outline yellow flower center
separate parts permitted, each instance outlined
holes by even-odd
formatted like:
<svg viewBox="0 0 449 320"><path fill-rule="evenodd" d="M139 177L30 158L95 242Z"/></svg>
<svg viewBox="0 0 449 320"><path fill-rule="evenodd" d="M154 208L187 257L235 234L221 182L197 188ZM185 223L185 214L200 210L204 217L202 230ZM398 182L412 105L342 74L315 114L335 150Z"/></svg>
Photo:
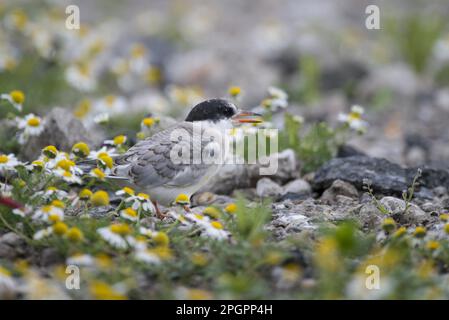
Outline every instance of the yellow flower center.
<svg viewBox="0 0 449 320"><path fill-rule="evenodd" d="M18 104L22 104L25 100L25 96L23 92L19 90L15 90L10 92L10 96L12 100L13 101Z"/></svg>
<svg viewBox="0 0 449 320"><path fill-rule="evenodd" d="M34 127L38 127L39 126L41 121L40 120L40 119L36 117L33 117L29 119L28 120L27 122L28 126Z"/></svg>
<svg viewBox="0 0 449 320"><path fill-rule="evenodd" d="M93 193L88 189L83 189L79 194L80 199L85 200L89 200L91 197Z"/></svg>
<svg viewBox="0 0 449 320"><path fill-rule="evenodd" d="M153 239L154 240L156 244L163 246L168 246L170 241L169 237L168 236L165 232L157 232Z"/></svg>
<svg viewBox="0 0 449 320"><path fill-rule="evenodd" d="M112 95L109 95L105 97L105 101L108 106L108 107L112 107L114 103L116 100L116 96Z"/></svg>
<svg viewBox="0 0 449 320"><path fill-rule="evenodd" d="M50 158L54 158L57 154L58 151L55 146L54 146L51 145L46 147L42 150L43 154Z"/></svg>
<svg viewBox="0 0 449 320"><path fill-rule="evenodd" d="M137 217L137 212L131 208L127 208L123 211L125 211L125 214L134 218Z"/></svg>
<svg viewBox="0 0 449 320"><path fill-rule="evenodd" d="M233 86L229 88L228 92L231 96L235 97L238 96L241 92L241 88L237 86Z"/></svg>
<svg viewBox="0 0 449 320"><path fill-rule="evenodd" d="M55 234L59 235L63 235L64 234L68 231L68 227L65 223L61 222L56 222L53 226L53 230Z"/></svg>
<svg viewBox="0 0 449 320"><path fill-rule="evenodd" d="M220 230L223 229L223 225L219 222L217 221L213 221L212 223L211 221L211 226L215 228Z"/></svg>
<svg viewBox="0 0 449 320"><path fill-rule="evenodd" d="M87 99L84 99L79 103L74 112L74 115L78 118L83 118L88 114L91 109L91 101Z"/></svg>
<svg viewBox="0 0 449 320"><path fill-rule="evenodd" d="M106 175L105 174L102 170L98 168L94 168L92 171L93 175L102 180L104 179Z"/></svg>
<svg viewBox="0 0 449 320"><path fill-rule="evenodd" d="M91 201L94 206L105 206L109 205L109 197L108 193L102 190L99 190L92 195L91 200Z"/></svg>
<svg viewBox="0 0 449 320"><path fill-rule="evenodd" d="M142 193L138 193L137 197L138 196L140 198L145 200L149 200L150 198L148 194Z"/></svg>
<svg viewBox="0 0 449 320"><path fill-rule="evenodd" d="M118 135L120 136L116 136L113 140L114 144L117 145L121 145L125 143L127 139L127 137L123 135Z"/></svg>
<svg viewBox="0 0 449 320"><path fill-rule="evenodd" d="M54 207L63 208L61 209L65 208L65 204L61 201L59 200L55 200L51 202L51 205L56 206Z"/></svg>
<svg viewBox="0 0 449 320"><path fill-rule="evenodd" d="M426 228L422 227L418 226L420 227L416 227L414 232L414 236L419 237L423 237L426 233Z"/></svg>
<svg viewBox="0 0 449 320"><path fill-rule="evenodd" d="M210 217L217 219L221 216L221 212L217 209L214 207L207 207L203 210L203 214L204 214Z"/></svg>
<svg viewBox="0 0 449 320"><path fill-rule="evenodd" d="M57 167L65 170L68 171L74 166L75 166L75 163L72 161L67 159L63 159L59 161L58 162L56 166L58 166Z"/></svg>
<svg viewBox="0 0 449 320"><path fill-rule="evenodd" d="M81 230L75 227L72 228L68 230L66 235L68 239L74 242L75 242L79 241L83 239L83 234Z"/></svg>
<svg viewBox="0 0 449 320"><path fill-rule="evenodd" d="M180 194L176 197L175 202L178 204L189 204L190 202L190 201L189 197L185 194Z"/></svg>
<svg viewBox="0 0 449 320"><path fill-rule="evenodd" d="M90 150L87 144L83 142L77 142L72 148L72 152L79 156L83 156L83 157L87 156L90 152Z"/></svg>
<svg viewBox="0 0 449 320"><path fill-rule="evenodd" d="M110 230L114 233L121 235L126 235L130 233L131 232L131 228L126 224L115 224L110 226Z"/></svg>
<svg viewBox="0 0 449 320"><path fill-rule="evenodd" d="M5 155L0 155L0 164L3 164L8 163L9 159L9 157Z"/></svg>
<svg viewBox="0 0 449 320"><path fill-rule="evenodd" d="M155 122L154 118L148 117L149 118L144 118L142 122L144 126L149 127L153 126Z"/></svg>
<svg viewBox="0 0 449 320"><path fill-rule="evenodd" d="M100 153L98 157L101 162L108 168L112 168L113 166L113 160L108 154L104 153Z"/></svg>
<svg viewBox="0 0 449 320"><path fill-rule="evenodd" d="M439 248L440 247L440 243L437 241L428 241L426 245L426 247L430 250L435 250Z"/></svg>
<svg viewBox="0 0 449 320"><path fill-rule="evenodd" d="M232 204L227 205L224 210L228 213L231 214L232 214L236 213L237 209L237 205L234 203L230 203Z"/></svg>
<svg viewBox="0 0 449 320"><path fill-rule="evenodd" d="M42 161L38 160L34 161L32 163L33 166L41 168L45 165L44 164Z"/></svg>
<svg viewBox="0 0 449 320"><path fill-rule="evenodd" d="M90 291L94 299L103 300L126 300L126 296L123 295L114 290L111 286L103 282L96 281L96 282L91 285L90 287Z"/></svg>
<svg viewBox="0 0 449 320"><path fill-rule="evenodd" d="M48 220L51 222L55 223L61 220L60 216L56 214L51 214L48 216Z"/></svg>
<svg viewBox="0 0 449 320"><path fill-rule="evenodd" d="M122 189L126 194L130 195L134 195L135 193L133 189L129 187L125 187Z"/></svg>

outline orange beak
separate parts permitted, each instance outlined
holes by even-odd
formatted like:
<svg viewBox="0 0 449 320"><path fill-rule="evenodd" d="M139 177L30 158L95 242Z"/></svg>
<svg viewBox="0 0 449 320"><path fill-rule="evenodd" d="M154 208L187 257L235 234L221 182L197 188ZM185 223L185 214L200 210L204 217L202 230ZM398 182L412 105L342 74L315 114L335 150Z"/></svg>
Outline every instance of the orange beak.
<svg viewBox="0 0 449 320"><path fill-rule="evenodd" d="M233 116L232 119L234 121L241 123L262 123L263 121L263 119L261 115L253 112L247 111L240 111L240 112Z"/></svg>

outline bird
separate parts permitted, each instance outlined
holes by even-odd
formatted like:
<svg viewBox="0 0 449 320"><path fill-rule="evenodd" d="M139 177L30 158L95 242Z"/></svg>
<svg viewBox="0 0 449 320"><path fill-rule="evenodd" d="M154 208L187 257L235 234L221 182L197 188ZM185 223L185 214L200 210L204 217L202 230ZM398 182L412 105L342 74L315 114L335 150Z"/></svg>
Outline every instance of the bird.
<svg viewBox="0 0 449 320"><path fill-rule="evenodd" d="M147 193L155 205L158 215L163 216L158 207L158 203L167 206L172 205L179 194L184 194L190 197L209 182L219 171L223 163L207 163L203 161L192 161L193 154L205 154L202 152L213 152L208 140L201 138L205 132L222 132L227 129L231 129L242 123L259 123L263 121L261 115L251 112L238 109L234 104L225 99L208 99L194 106L184 120L141 141L134 145L123 154L114 159L114 166L108 178L119 180L128 186ZM190 161L182 162L173 161L171 153L174 148L180 148L189 147ZM188 133L192 139L191 143L182 139L172 139L175 130ZM202 135L197 136L193 133L195 125L200 125Z"/></svg>

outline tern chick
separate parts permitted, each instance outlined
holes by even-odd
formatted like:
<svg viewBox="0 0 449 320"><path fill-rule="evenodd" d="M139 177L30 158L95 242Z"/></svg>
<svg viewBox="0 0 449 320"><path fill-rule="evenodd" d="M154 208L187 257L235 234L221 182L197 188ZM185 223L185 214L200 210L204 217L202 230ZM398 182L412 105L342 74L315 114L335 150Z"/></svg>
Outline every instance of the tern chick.
<svg viewBox="0 0 449 320"><path fill-rule="evenodd" d="M210 153L210 141L202 138L206 132L210 133L215 131L223 133L224 130L233 128L237 123L256 123L261 122L261 118L258 114L238 110L234 104L222 99L210 99L197 104L189 113L185 120L157 133L150 137L137 143L124 154L115 159L115 166L110 177L119 180L126 184L149 194L156 205L160 203L167 206L173 203L178 195L182 193L190 197L218 173L222 163L208 163L192 158L196 154L203 155L205 151ZM190 161L173 161L173 150L182 150L183 146L189 148ZM187 133L189 139L181 138L173 139L177 136L176 132ZM194 132L196 124L201 130L201 134L196 136Z"/></svg>

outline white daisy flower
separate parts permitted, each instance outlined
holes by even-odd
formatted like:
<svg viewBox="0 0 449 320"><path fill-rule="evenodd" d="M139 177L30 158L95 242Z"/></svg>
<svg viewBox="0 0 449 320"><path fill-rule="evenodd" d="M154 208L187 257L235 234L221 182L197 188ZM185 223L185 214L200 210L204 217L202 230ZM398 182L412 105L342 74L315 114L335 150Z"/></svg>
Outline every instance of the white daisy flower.
<svg viewBox="0 0 449 320"><path fill-rule="evenodd" d="M36 211L32 218L35 219L40 219L46 221L60 221L64 220L64 211L61 207L54 205L46 205L36 210Z"/></svg>
<svg viewBox="0 0 449 320"><path fill-rule="evenodd" d="M134 222L138 220L138 215L136 211L134 209L130 208L126 208L126 209L120 211L120 216L123 218L131 221Z"/></svg>
<svg viewBox="0 0 449 320"><path fill-rule="evenodd" d="M33 235L33 239L36 240L41 240L49 236L53 233L53 227L51 226L44 229L42 229L38 231Z"/></svg>
<svg viewBox="0 0 449 320"><path fill-rule="evenodd" d="M94 115L93 121L97 124L104 124L108 123L110 118L108 113L101 113L95 116Z"/></svg>
<svg viewBox="0 0 449 320"><path fill-rule="evenodd" d="M155 232L152 230L144 227L140 227L139 229L139 233L149 238L152 238Z"/></svg>
<svg viewBox="0 0 449 320"><path fill-rule="evenodd" d="M110 226L101 228L97 230L101 237L112 246L119 249L125 249L129 246L127 242L123 236L129 233L129 228L127 225L123 224L115 224Z"/></svg>
<svg viewBox="0 0 449 320"><path fill-rule="evenodd" d="M44 129L41 118L31 113L27 115L23 118L17 118L17 122L18 128L22 130L21 134L19 136L19 143L23 144L31 136L37 136L41 134Z"/></svg>
<svg viewBox="0 0 449 320"><path fill-rule="evenodd" d="M202 235L205 235L214 239L221 240L229 239L230 233L223 229L223 225L219 222L217 221L213 221L207 225L205 225L204 232Z"/></svg>
<svg viewBox="0 0 449 320"><path fill-rule="evenodd" d="M0 172L9 171L14 170L15 166L22 164L16 159L16 158L14 154L4 155L6 154L0 154Z"/></svg>
<svg viewBox="0 0 449 320"><path fill-rule="evenodd" d="M17 215L23 218L30 214L32 212L33 208L27 205L26 206L19 208L13 209L13 214Z"/></svg>
<svg viewBox="0 0 449 320"><path fill-rule="evenodd" d="M348 114L339 113L337 120L341 122L346 124L352 129L360 132L364 132L365 131L367 126L367 122L362 119L362 114L364 113L364 109L361 106L355 105L351 108L351 112Z"/></svg>
<svg viewBox="0 0 449 320"><path fill-rule="evenodd" d="M105 113L109 115L112 114L123 113L127 111L127 102L125 98L121 96L109 95L99 100L94 103L94 108L95 112L101 113Z"/></svg>
<svg viewBox="0 0 449 320"><path fill-rule="evenodd" d="M94 265L95 261L95 260L91 255L87 254L77 254L67 258L66 263L68 265L88 266L90 266Z"/></svg>
<svg viewBox="0 0 449 320"><path fill-rule="evenodd" d="M78 184L82 184L82 179L71 172L60 168L57 169L52 172L57 176L60 177L65 181L68 183Z"/></svg>
<svg viewBox="0 0 449 320"><path fill-rule="evenodd" d="M160 258L158 257L159 256L150 250L146 249L144 250L136 250L135 254L134 255L135 259L142 262L150 264L160 264L161 262Z"/></svg>
<svg viewBox="0 0 449 320"><path fill-rule="evenodd" d="M89 159L96 160L101 160L101 157L106 154L108 156L112 158L118 155L115 148L108 148L105 146L102 147L102 148L96 151L94 150L91 151L88 157Z"/></svg>
<svg viewBox="0 0 449 320"><path fill-rule="evenodd" d="M21 112L23 108L23 104L25 100L25 96L23 92L19 90L14 90L7 94L2 94L0 95L0 99L2 99L6 100L12 104L14 108Z"/></svg>
<svg viewBox="0 0 449 320"><path fill-rule="evenodd" d="M65 73L65 77L67 82L72 86L77 89L84 92L90 92L96 89L97 85L97 81L95 72L94 72L92 67L88 64L82 64L80 65L72 65L68 67Z"/></svg>
<svg viewBox="0 0 449 320"><path fill-rule="evenodd" d="M48 200L54 197L61 200L65 199L68 195L66 191L61 190L55 187L48 187L46 190L35 193L32 197L32 198L41 197L46 200Z"/></svg>
<svg viewBox="0 0 449 320"><path fill-rule="evenodd" d="M153 213L157 211L156 210L153 204L150 199L150 196L144 193L138 193L137 195L131 196L125 199L125 202L132 202L132 209L137 210L140 208L144 211Z"/></svg>

